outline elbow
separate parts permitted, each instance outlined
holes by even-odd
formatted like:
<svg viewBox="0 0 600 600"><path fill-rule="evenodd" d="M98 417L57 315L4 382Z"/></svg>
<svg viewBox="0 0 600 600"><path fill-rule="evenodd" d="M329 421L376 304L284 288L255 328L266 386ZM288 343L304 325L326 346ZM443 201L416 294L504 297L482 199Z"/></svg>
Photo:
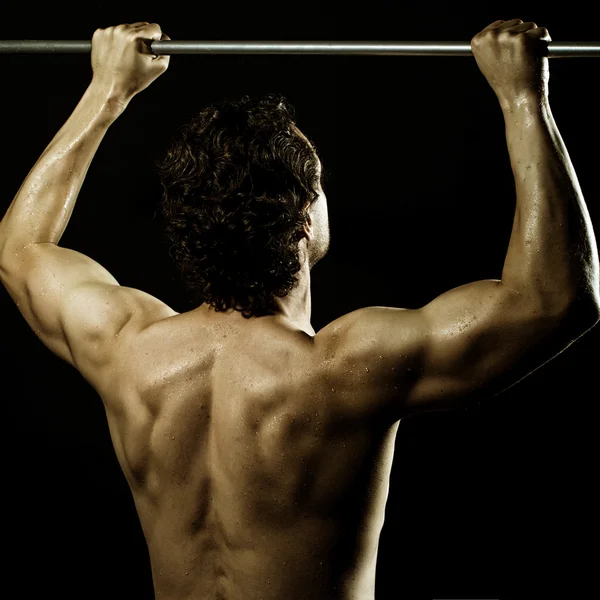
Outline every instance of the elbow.
<svg viewBox="0 0 600 600"><path fill-rule="evenodd" d="M570 311L585 321L590 323L590 328L597 324L600 319L600 279L597 259L590 263L581 278L576 292L573 296L570 305Z"/></svg>
<svg viewBox="0 0 600 600"><path fill-rule="evenodd" d="M592 326L596 325L600 320L600 293L596 293L589 301L590 306L589 307L590 319L593 321Z"/></svg>
<svg viewBox="0 0 600 600"><path fill-rule="evenodd" d="M594 327L600 321L600 294L588 287L586 290L581 290L577 293L571 294L532 294L524 296L531 312L541 318L552 327L559 327L562 331L566 329L576 333L582 333ZM519 295L523 300L523 295Z"/></svg>
<svg viewBox="0 0 600 600"><path fill-rule="evenodd" d="M600 320L600 295L597 290L580 294L580 295L568 302L561 315L567 322L572 323L577 327L582 328L586 331L596 325Z"/></svg>

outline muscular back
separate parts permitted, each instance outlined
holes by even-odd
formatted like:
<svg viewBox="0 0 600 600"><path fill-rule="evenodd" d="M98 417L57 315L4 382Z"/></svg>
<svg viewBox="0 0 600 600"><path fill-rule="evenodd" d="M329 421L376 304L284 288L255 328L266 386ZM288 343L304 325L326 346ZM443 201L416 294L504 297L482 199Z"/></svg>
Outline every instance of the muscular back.
<svg viewBox="0 0 600 600"><path fill-rule="evenodd" d="M158 599L249 600L373 600L377 548L383 520L398 420L408 413L453 408L472 393L505 389L567 347L598 320L598 312L581 306L552 311L537 297L517 292L497 281L478 281L445 293L417 311L376 307L351 312L312 336L275 317L245 320L239 313L225 314L203 308L159 318L131 318L119 334L122 340L109 363L100 368L78 362L83 374L103 398L118 459L130 485L149 549L156 595Z"/></svg>
<svg viewBox="0 0 600 600"><path fill-rule="evenodd" d="M358 377L340 367L339 343L330 335L327 342L288 327L274 319L247 320L240 317L200 310L157 321L132 335L122 347L116 365L95 384L106 405L123 407L119 412L108 410L108 420L117 455L131 488L149 548L156 598L187 599L357 599L373 598L377 547L383 521L396 429L394 422L380 422L369 412L367 399L374 391L366 371Z"/></svg>

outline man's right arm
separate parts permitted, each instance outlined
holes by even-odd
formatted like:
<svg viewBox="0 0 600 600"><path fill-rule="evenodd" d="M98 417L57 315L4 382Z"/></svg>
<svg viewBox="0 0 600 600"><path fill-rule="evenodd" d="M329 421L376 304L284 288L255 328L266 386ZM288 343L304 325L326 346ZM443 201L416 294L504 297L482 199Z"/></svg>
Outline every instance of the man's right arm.
<svg viewBox="0 0 600 600"><path fill-rule="evenodd" d="M347 369L369 374L371 382L381 381L381 393L372 396L381 399L382 408L393 420L414 412L452 408L462 404L471 394L494 394L506 389L558 354L599 321L600 303L598 255L592 225L571 161L550 111L547 92L547 58L542 57L539 47L548 32L517 21L491 25L473 39L473 50L479 65L498 97L505 117L507 143L516 186L517 203L512 231L501 280L478 281L446 292L419 310L404 310L378 307L362 309L333 322L330 330L349 354L343 358Z"/></svg>

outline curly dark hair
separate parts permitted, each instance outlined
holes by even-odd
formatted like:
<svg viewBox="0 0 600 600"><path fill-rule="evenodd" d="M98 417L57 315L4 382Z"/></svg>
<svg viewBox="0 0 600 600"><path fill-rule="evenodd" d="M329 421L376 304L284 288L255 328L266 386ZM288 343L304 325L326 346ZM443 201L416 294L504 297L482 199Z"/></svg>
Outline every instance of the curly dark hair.
<svg viewBox="0 0 600 600"><path fill-rule="evenodd" d="M248 95L237 101L226 100L204 108L178 132L165 156L158 161L157 166L163 192L160 213L165 223L165 233L171 244L170 253L188 291L192 292L196 303L207 303L219 312L234 308L247 318L272 314L276 311L275 297L285 297L296 286L300 263L298 242L305 236L303 229L310 205L318 199L319 164L317 151L295 128L294 109L282 95L269 94L259 99L251 99Z"/></svg>

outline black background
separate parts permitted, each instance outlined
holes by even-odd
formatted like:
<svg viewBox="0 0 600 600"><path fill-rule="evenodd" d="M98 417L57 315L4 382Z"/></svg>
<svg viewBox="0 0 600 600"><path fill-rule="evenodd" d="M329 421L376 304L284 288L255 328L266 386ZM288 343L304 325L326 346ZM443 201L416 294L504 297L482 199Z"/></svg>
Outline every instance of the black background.
<svg viewBox="0 0 600 600"><path fill-rule="evenodd" d="M181 312L190 308L181 283L177 280L155 212L160 192L153 165L178 127L204 105L222 99L280 91L295 106L298 125L319 149L326 170L332 241L330 253L313 271L313 324L316 330L348 311L371 305L418 307L449 288L481 278L499 278L514 212L514 185L507 154L502 116L495 97L471 57L201 56L172 56L169 71L136 99L110 129L94 160L61 245L86 253L109 269L121 284L146 290ZM467 410L405 419L400 425L377 572L377 600L404 598L535 598L560 587L587 586L593 565L587 542L597 536L596 388L600 331L598 326L553 361L501 396L483 399ZM3 583L17 589L10 597L151 600L152 588L147 551L130 494L113 452L100 399L75 370L57 358L36 339L3 288L0 292L0 360L3 445L4 548L10 552ZM253 40L429 40L466 41L495 19L523 18L547 27L556 42L600 39L589 5L499 2L464 5L372 1L355 3L305 2L148 3L11 5L0 8L1 39L90 39L95 28L143 20L158 22L172 39ZM5 211L32 165L74 108L91 78L89 55L0 56L2 139L0 214ZM598 59L551 59L550 103L581 183L597 231L600 212L598 168Z"/></svg>

